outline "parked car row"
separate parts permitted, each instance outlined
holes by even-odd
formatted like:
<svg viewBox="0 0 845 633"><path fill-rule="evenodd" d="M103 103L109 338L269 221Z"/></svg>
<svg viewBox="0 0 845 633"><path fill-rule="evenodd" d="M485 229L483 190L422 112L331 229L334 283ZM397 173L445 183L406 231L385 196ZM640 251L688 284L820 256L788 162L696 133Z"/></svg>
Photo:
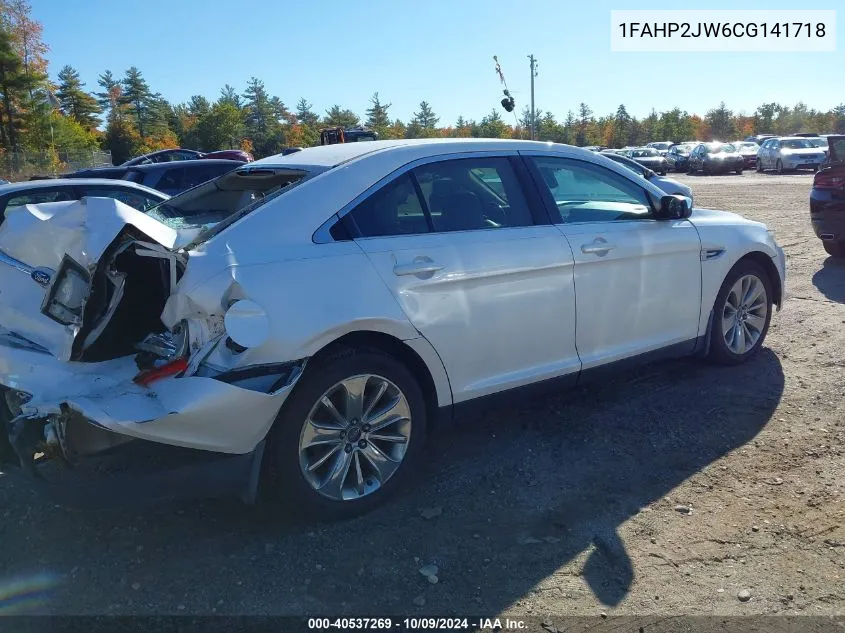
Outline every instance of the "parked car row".
<svg viewBox="0 0 845 633"><path fill-rule="evenodd" d="M611 153L628 157L661 174L671 171L689 173L700 171L706 173L741 173L745 169L754 169L758 171L773 170L779 173L792 170L805 169L818 170L828 159L828 139L831 135L824 134L799 133L786 137L764 134L747 137L741 141L726 143L716 141L708 142L693 140L676 143L668 141L653 141L642 147L606 148L591 146L584 149L606 154Z"/></svg>

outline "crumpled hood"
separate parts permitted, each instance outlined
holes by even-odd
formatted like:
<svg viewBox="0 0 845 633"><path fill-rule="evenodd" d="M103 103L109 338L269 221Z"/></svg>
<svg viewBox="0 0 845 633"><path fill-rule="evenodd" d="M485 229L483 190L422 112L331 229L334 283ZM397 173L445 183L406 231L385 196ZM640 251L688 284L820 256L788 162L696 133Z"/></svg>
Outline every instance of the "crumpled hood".
<svg viewBox="0 0 845 633"><path fill-rule="evenodd" d="M0 326L22 336L43 347L62 360L69 359L74 338L79 331L79 326L64 325L42 314L42 303L51 289L62 261L67 256L92 275L100 258L126 226L131 225L155 243L169 249L177 242L178 232L116 199L91 197L75 201L18 206L7 210L5 219L0 229Z"/></svg>

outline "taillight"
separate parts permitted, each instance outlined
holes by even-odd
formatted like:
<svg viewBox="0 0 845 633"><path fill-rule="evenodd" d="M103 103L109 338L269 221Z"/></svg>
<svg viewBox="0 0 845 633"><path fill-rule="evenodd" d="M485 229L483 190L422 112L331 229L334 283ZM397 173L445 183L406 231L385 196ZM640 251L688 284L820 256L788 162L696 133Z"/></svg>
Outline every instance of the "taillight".
<svg viewBox="0 0 845 633"><path fill-rule="evenodd" d="M185 358L179 358L156 368L140 372L132 381L142 386L147 386L156 381L168 377L177 375L185 371L188 367L188 360Z"/></svg>
<svg viewBox="0 0 845 633"><path fill-rule="evenodd" d="M845 172L830 170L817 172L814 178L813 187L817 189L837 189L845 187Z"/></svg>

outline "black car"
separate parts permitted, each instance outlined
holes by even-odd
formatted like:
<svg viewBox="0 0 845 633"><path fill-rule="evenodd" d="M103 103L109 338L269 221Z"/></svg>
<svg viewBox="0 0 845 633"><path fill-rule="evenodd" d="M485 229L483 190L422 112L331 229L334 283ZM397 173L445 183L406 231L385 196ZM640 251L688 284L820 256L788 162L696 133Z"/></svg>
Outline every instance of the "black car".
<svg viewBox="0 0 845 633"><path fill-rule="evenodd" d="M636 148L628 151L627 157L654 171L660 175L666 175L668 168L668 162L656 149L645 147L641 148Z"/></svg>
<svg viewBox="0 0 845 633"><path fill-rule="evenodd" d="M121 164L120 166L131 166L170 162L174 161L193 160L202 158L205 155L200 151L179 148L177 149L165 149L135 157Z"/></svg>
<svg viewBox="0 0 845 633"><path fill-rule="evenodd" d="M685 172L688 170L689 154L696 145L689 143L679 143L671 146L665 156L668 166L668 168L676 172Z"/></svg>
<svg viewBox="0 0 845 633"><path fill-rule="evenodd" d="M828 136L829 150L828 159L815 174L810 197L810 216L814 233L820 238L827 253L835 258L845 258L845 136L841 135Z"/></svg>
<svg viewBox="0 0 845 633"><path fill-rule="evenodd" d="M752 169L756 168L757 156L760 147L757 143L742 141L733 143L734 146L742 156L744 161L744 167L747 169Z"/></svg>
<svg viewBox="0 0 845 633"><path fill-rule="evenodd" d="M701 170L705 175L734 172L742 174L744 167L744 159L732 144L715 142L702 143L695 147L690 154L688 172L693 173Z"/></svg>
<svg viewBox="0 0 845 633"><path fill-rule="evenodd" d="M147 186L169 195L175 195L230 171L246 163L242 161L215 159L199 159L168 162L143 165L87 169L65 175L64 178L106 178L127 180Z"/></svg>

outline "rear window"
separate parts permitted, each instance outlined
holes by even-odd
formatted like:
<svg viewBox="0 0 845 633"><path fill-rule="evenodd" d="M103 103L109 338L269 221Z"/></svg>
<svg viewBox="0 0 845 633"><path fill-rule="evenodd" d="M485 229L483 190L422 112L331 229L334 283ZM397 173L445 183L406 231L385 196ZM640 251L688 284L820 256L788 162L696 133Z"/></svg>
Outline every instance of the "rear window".
<svg viewBox="0 0 845 633"><path fill-rule="evenodd" d="M787 139L781 141L781 147L789 149L804 149L813 148L814 146L813 142L807 139Z"/></svg>
<svg viewBox="0 0 845 633"><path fill-rule="evenodd" d="M255 167L232 171L173 197L149 211L148 215L175 229L189 234L195 232L191 244L197 244L209 239L236 221L290 189L294 185L316 175L321 170L304 167L289 168Z"/></svg>

